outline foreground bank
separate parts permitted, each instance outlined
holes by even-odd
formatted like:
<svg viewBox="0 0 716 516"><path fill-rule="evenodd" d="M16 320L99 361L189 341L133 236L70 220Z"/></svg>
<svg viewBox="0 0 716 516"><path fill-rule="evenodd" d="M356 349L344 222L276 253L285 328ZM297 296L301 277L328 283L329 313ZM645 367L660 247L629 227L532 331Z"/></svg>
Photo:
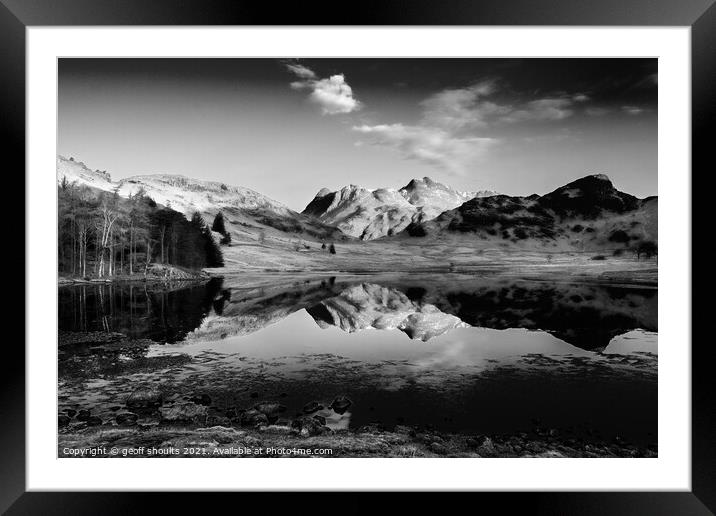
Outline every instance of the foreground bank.
<svg viewBox="0 0 716 516"><path fill-rule="evenodd" d="M657 445L642 447L618 441L586 440L560 434L553 429L538 429L533 433L513 436L448 434L405 426L388 431L377 426L367 426L354 431L324 431L317 435L305 437L294 425L269 425L258 429L249 429L221 426L187 428L179 426L144 430L129 427L91 428L59 435L58 457L189 457L212 458L329 457L429 457L522 458L531 457L556 458L657 457Z"/></svg>

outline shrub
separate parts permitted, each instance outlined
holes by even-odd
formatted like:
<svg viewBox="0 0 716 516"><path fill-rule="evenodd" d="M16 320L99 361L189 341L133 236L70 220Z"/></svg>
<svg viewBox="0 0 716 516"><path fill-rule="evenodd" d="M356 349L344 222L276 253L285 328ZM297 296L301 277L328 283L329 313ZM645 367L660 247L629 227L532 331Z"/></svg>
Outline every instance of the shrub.
<svg viewBox="0 0 716 516"><path fill-rule="evenodd" d="M329 253L332 254L336 254L336 250L334 244L330 244L329 249Z"/></svg>
<svg viewBox="0 0 716 516"><path fill-rule="evenodd" d="M606 260L606 256L602 255L596 255L592 257L591 260L601 261Z"/></svg>
<svg viewBox="0 0 716 516"><path fill-rule="evenodd" d="M627 243L630 241L630 237L625 231L621 230L614 230L610 235L608 240L613 242L622 243Z"/></svg>
<svg viewBox="0 0 716 516"><path fill-rule="evenodd" d="M657 255L658 251L657 243L650 241L647 241L640 243L636 250L638 260L642 254L647 258L651 258L653 256Z"/></svg>

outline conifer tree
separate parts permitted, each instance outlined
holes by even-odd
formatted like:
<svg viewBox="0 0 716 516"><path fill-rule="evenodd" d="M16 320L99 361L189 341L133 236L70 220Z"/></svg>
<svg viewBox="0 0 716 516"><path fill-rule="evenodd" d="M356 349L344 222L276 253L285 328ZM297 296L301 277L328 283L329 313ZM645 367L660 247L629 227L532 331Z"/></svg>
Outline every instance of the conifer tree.
<svg viewBox="0 0 716 516"><path fill-rule="evenodd" d="M211 230L226 236L227 232L225 225L224 218L222 212L218 212L214 219Z"/></svg>

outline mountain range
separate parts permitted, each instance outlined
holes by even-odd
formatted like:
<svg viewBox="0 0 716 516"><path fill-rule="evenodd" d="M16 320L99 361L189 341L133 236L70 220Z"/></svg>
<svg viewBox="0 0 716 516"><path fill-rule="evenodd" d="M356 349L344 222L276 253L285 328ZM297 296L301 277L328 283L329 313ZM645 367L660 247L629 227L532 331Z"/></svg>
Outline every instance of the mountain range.
<svg viewBox="0 0 716 516"><path fill-rule="evenodd" d="M426 177L412 180L400 189L383 188L373 189L352 185L333 191L321 189L300 214L263 194L242 187L166 174L138 175L113 182L108 172L88 168L84 163L57 156L57 180L84 185L98 191L115 192L124 198L142 191L157 202L190 216L198 210L208 221L222 211L234 244L243 244L242 254L247 257L261 248L293 253L316 249L310 243L371 241L400 245L411 243L423 245L446 244L448 249L464 246L506 247L574 251L601 251L618 252L658 241L658 197L639 198L617 190L607 176L600 174L586 176L543 195L534 194L526 197L502 195L487 190L468 192L460 191Z"/></svg>
<svg viewBox="0 0 716 516"><path fill-rule="evenodd" d="M581 178L542 196L536 194L526 197L499 195L471 199L454 209L445 211L433 219L424 222L409 224L404 233L412 237L437 237L453 234L475 239L504 241L516 244L525 243L567 248L588 249L632 247L644 242L658 242L658 198L654 196L643 199L618 191L606 175L597 174Z"/></svg>
<svg viewBox="0 0 716 516"><path fill-rule="evenodd" d="M470 199L495 195L496 192L486 191L464 192L453 189L428 177L413 179L405 186L397 190L388 188L369 189L355 185L347 186L332 192L325 188L321 190L302 212L330 225L336 226L345 234L365 240L370 240L399 233L410 224L431 220L444 211L458 207Z"/></svg>
<svg viewBox="0 0 716 516"><path fill-rule="evenodd" d="M228 228L238 240L264 238L268 234L281 235L288 239L297 235L319 240L344 240L348 238L336 228L309 216L300 214L278 202L250 189L216 182L198 180L179 175L159 174L137 175L113 182L107 172L88 168L84 163L58 156L57 161L57 179L59 183L63 180L107 192L115 192L122 197L128 197L141 191L158 203L165 205L190 217L195 212L199 212L210 222L220 210L226 219Z"/></svg>

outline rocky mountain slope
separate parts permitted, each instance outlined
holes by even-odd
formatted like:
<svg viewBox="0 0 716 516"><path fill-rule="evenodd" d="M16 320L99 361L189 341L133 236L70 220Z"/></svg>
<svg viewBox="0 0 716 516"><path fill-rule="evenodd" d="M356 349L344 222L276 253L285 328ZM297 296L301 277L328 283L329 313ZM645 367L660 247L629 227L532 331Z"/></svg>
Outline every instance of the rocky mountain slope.
<svg viewBox="0 0 716 516"><path fill-rule="evenodd" d="M658 243L657 217L658 213L658 201L656 197L640 199L616 189L606 175L598 174L581 178L542 196L515 197L500 195L471 199L455 209L445 211L433 220L411 223L401 236L441 239L456 237L492 241L505 244L517 244L523 246L542 246L586 250L610 249L617 252L621 249L634 248L647 242Z"/></svg>
<svg viewBox="0 0 716 516"><path fill-rule="evenodd" d="M105 191L113 191L117 185L112 183L110 174L105 171L93 170L87 167L83 162L75 161L73 157L67 158L61 156L57 156L56 165L57 183L65 181L68 183L74 183Z"/></svg>
<svg viewBox="0 0 716 516"><path fill-rule="evenodd" d="M232 241L239 242L273 241L277 245L291 245L303 238L314 240L344 240L348 238L336 228L294 211L280 203L250 189L216 182L198 180L179 175L156 174L133 176L113 183L108 173L89 169L84 163L58 156L57 161L57 182L66 181L105 191L117 192L121 197L128 197L142 191L159 204L165 205L190 217L195 211L201 213L209 224L220 210L224 214L228 232L232 233Z"/></svg>
<svg viewBox="0 0 716 516"><path fill-rule="evenodd" d="M313 217L325 223L336 226L346 234L366 240L370 240L399 233L410 224L430 220L446 210L452 209L475 197L495 194L487 191L471 192L461 192L426 177L422 179L413 179L404 187L398 190L386 188L381 188L372 190L354 185L347 186L335 192L323 188L307 206L302 213Z"/></svg>

